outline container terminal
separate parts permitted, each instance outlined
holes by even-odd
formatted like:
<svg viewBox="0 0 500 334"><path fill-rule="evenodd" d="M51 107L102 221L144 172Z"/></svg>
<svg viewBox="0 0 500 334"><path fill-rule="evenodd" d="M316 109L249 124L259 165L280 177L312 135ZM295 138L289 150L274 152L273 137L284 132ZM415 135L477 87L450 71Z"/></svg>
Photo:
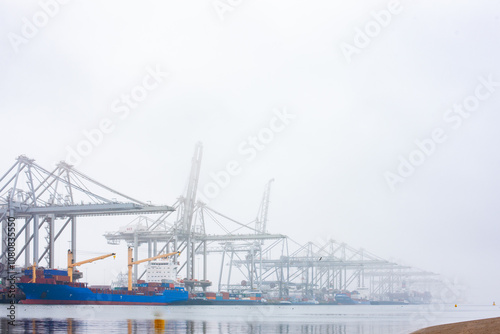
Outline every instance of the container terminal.
<svg viewBox="0 0 500 334"><path fill-rule="evenodd" d="M304 304L418 304L432 302L432 293L443 288L444 282L437 274L383 259L363 249L356 249L344 243L333 240L299 243L284 234L268 232L268 216L273 179L266 183L256 218L249 223L240 222L198 200L196 196L203 152L202 143L196 143L186 192L173 205L154 205L121 193L84 174L65 162L61 162L52 170L43 168L27 156L19 156L14 163L0 178L0 218L2 225L2 251L0 259L1 302L10 302L12 298L12 278L20 286L15 291L15 301L39 300L49 285L80 290L81 298L91 303L137 303L230 305L235 303ZM107 232L103 237L118 248L128 246L128 272L119 274L109 286L94 286L78 282L83 276L77 267L96 261L105 261L110 254L97 258L79 260L76 244L80 218L97 219L103 216L130 216L131 218L116 231ZM68 265L61 269L56 268L55 252L68 252ZM71 237L69 251L56 242L64 230L68 230ZM148 257L139 261L139 250L147 249ZM208 277L209 269L217 268L217 277ZM43 290L29 287L43 283ZM15 240L15 252L8 244ZM146 269L139 270L141 262L146 264ZM15 218L16 223L14 231L11 223Z"/></svg>

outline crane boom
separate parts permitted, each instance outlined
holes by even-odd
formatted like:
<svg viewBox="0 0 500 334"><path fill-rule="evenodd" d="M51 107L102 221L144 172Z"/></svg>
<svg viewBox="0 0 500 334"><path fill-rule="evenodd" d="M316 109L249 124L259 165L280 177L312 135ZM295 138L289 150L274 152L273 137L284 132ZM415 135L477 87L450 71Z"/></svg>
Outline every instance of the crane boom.
<svg viewBox="0 0 500 334"><path fill-rule="evenodd" d="M272 183L274 182L274 178L270 179L266 185L266 187L261 203L258 213L258 216L256 220L256 227L257 233L264 234L268 233L267 232L267 226L268 214L270 202L270 196Z"/></svg>
<svg viewBox="0 0 500 334"><path fill-rule="evenodd" d="M132 249L130 246L128 249L128 291L132 291L132 266L134 265L161 258L165 258L174 255L179 255L182 254L178 251L160 255L145 259L136 261L133 261L132 254Z"/></svg>
<svg viewBox="0 0 500 334"><path fill-rule="evenodd" d="M112 253L105 255L100 256L86 260L75 263L73 263L73 252L70 250L68 250L68 275L70 278L70 282L74 281L73 280L73 268L84 264L93 262L99 260L104 259L111 256L116 256L116 253Z"/></svg>
<svg viewBox="0 0 500 334"><path fill-rule="evenodd" d="M164 258L177 254L178 255L180 255L180 252L171 252L173 253L164 254L149 258L137 261L131 262L130 265L133 265L142 263L155 260L155 259Z"/></svg>

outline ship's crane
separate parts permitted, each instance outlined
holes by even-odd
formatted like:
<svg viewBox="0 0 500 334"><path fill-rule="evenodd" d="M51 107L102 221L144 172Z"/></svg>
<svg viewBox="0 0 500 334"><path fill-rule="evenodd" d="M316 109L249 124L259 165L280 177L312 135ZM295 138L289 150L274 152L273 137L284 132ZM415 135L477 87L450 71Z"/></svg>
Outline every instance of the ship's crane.
<svg viewBox="0 0 500 334"><path fill-rule="evenodd" d="M30 268L32 271L32 281L31 279L29 283L36 283L36 270L37 266L35 262L32 266L27 267L28 271Z"/></svg>
<svg viewBox="0 0 500 334"><path fill-rule="evenodd" d="M165 258L174 255L180 255L181 253L177 251L178 252L173 252L156 256L141 260L135 261L133 261L132 254L132 249L130 246L128 249L128 291L132 291L132 269L133 265L139 264L145 262L155 260L161 258Z"/></svg>
<svg viewBox="0 0 500 334"><path fill-rule="evenodd" d="M73 252L70 250L68 250L68 275L71 283L73 280L73 268L84 264L93 262L99 260L104 259L111 256L116 257L115 253L104 255L75 263L73 263Z"/></svg>

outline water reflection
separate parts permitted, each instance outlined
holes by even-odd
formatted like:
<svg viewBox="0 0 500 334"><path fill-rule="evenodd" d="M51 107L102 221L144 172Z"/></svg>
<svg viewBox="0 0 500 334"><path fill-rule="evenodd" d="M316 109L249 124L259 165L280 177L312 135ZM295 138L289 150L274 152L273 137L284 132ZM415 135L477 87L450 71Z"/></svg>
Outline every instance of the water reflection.
<svg viewBox="0 0 500 334"><path fill-rule="evenodd" d="M88 320L68 319L64 320L44 319L24 319L16 321L16 327L9 326L6 319L2 319L0 323L0 333L30 333L43 334L106 333L120 333L135 334L152 333L156 334L165 333L173 333L192 334L196 333L209 334L265 334L269 333L292 334L313 334L317 333L336 334L367 334L400 333L394 326L387 324L363 322L359 323L335 323L321 324L315 323L311 324L299 323L253 323L218 321L166 320L162 319L148 320L106 320L102 319Z"/></svg>

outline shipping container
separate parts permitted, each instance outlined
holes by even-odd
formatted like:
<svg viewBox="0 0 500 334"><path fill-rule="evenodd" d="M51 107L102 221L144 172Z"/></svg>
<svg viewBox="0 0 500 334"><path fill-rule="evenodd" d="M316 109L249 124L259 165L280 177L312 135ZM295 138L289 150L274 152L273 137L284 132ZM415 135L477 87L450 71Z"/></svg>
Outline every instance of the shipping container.
<svg viewBox="0 0 500 334"><path fill-rule="evenodd" d="M70 282L70 277L68 276L53 275L53 277L51 277L57 281Z"/></svg>

